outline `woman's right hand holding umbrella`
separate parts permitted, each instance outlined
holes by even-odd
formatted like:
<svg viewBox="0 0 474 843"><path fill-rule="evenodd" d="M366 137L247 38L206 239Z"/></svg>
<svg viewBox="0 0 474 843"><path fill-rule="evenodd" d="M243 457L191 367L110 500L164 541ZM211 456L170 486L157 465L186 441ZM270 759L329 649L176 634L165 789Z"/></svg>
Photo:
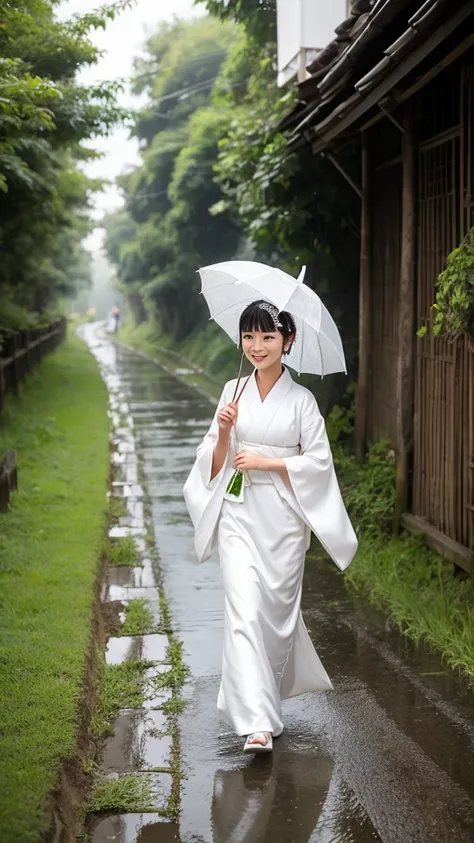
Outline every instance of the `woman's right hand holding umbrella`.
<svg viewBox="0 0 474 843"><path fill-rule="evenodd" d="M217 414L217 420L219 432L213 455L211 478L212 479L220 472L226 460L229 446L230 434L233 426L236 424L238 416L238 407L236 402L225 405Z"/></svg>
<svg viewBox="0 0 474 843"><path fill-rule="evenodd" d="M230 434L232 427L236 424L238 416L238 406L236 402L225 405L218 413L217 418L220 433Z"/></svg>

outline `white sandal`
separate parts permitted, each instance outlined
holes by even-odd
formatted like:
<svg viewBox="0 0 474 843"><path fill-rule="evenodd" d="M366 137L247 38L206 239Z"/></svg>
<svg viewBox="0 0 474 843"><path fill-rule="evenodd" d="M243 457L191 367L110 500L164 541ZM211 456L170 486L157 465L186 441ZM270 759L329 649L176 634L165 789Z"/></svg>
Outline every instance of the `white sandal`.
<svg viewBox="0 0 474 843"><path fill-rule="evenodd" d="M273 749L273 737L271 732L257 732L247 736L247 738L244 747L244 752L253 753L260 753L271 752ZM264 739L266 743L260 743L257 739Z"/></svg>

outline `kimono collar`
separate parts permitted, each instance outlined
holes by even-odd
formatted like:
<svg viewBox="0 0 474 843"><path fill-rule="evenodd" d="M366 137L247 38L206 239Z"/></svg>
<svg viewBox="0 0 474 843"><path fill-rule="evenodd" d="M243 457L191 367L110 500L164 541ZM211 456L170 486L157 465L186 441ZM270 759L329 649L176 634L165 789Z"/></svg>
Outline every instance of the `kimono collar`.
<svg viewBox="0 0 474 843"><path fill-rule="evenodd" d="M282 375L274 385L264 400L261 399L256 380L256 369L251 375L242 399L245 404L245 408L248 413L248 428L245 436L249 441L262 442L277 412L283 404L284 400L294 383L288 369L284 368Z"/></svg>
<svg viewBox="0 0 474 843"><path fill-rule="evenodd" d="M283 366L283 372L263 401L261 398L257 383L257 371L255 368L250 377L250 381L248 385L248 389L252 394L252 401L257 399L259 403L263 405L275 398L282 400L293 385L293 380L287 368Z"/></svg>

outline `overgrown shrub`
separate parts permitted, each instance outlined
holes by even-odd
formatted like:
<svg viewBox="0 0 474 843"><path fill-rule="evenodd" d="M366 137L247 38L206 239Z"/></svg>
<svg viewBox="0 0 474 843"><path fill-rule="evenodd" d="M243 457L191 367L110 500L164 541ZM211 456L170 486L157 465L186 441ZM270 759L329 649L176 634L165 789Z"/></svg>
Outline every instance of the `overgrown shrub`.
<svg viewBox="0 0 474 843"><path fill-rule="evenodd" d="M370 446L365 460L361 462L350 452L354 423L354 406L352 401L347 410L335 405L328 416L326 426L333 453L334 460L345 502L357 535L378 535L390 531L395 501L395 456L389 440L383 440Z"/></svg>

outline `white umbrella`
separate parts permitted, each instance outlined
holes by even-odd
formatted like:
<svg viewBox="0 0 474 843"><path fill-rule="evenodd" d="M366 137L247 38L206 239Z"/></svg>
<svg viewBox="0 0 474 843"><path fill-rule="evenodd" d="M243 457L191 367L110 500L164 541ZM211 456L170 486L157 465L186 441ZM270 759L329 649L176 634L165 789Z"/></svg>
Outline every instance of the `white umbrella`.
<svg viewBox="0 0 474 843"><path fill-rule="evenodd" d="M279 312L286 311L291 314L296 326L296 339L289 354L285 358L285 364L301 373L324 375L339 372L346 372L345 358L340 334L331 316L316 293L303 283L305 266L297 279L280 270L257 262L245 261L229 261L199 269L202 283L202 293L207 301L212 319L228 334L235 343L239 344L239 321L243 310L254 301L262 299L276 306Z"/></svg>

